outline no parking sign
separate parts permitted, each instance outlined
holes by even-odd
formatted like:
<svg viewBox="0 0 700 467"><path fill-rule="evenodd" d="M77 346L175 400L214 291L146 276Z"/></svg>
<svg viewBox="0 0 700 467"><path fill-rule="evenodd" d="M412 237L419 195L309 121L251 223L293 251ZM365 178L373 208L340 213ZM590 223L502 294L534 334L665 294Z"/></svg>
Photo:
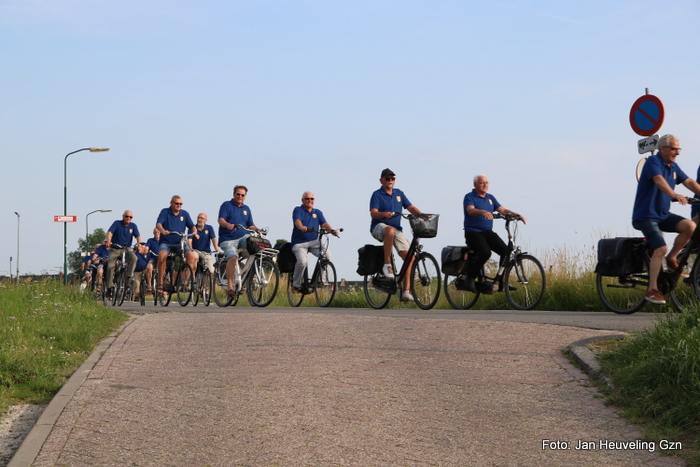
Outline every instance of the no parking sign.
<svg viewBox="0 0 700 467"><path fill-rule="evenodd" d="M639 135L644 136L650 136L655 134L661 127L663 123L665 114L663 105L659 98L650 94L646 94L636 100L631 109L629 118L632 129Z"/></svg>

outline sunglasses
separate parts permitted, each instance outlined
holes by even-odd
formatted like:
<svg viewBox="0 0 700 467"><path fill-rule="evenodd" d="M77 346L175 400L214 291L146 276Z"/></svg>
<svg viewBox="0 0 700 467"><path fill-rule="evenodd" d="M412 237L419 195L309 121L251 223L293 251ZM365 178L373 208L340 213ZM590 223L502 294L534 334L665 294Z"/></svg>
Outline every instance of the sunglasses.
<svg viewBox="0 0 700 467"><path fill-rule="evenodd" d="M244 193L236 193L235 196L245 197L247 195Z"/></svg>
<svg viewBox="0 0 700 467"><path fill-rule="evenodd" d="M316 199L314 198L303 198L303 200L310 200L312 201Z"/></svg>
<svg viewBox="0 0 700 467"><path fill-rule="evenodd" d="M393 181L397 178L394 176L388 176L383 178L385 179L383 180L389 181Z"/></svg>
<svg viewBox="0 0 700 467"><path fill-rule="evenodd" d="M123 216L123 218L133 219L132 218L134 217L132 216Z"/></svg>
<svg viewBox="0 0 700 467"><path fill-rule="evenodd" d="M181 203L172 203L175 205L179 206L183 204L184 203L179 202Z"/></svg>

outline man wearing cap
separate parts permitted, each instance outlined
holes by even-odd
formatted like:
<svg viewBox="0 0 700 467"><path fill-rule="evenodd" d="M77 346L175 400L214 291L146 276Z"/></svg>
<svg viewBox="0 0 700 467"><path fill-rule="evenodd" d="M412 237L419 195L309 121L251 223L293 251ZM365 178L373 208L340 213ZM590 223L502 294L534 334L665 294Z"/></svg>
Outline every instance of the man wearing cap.
<svg viewBox="0 0 700 467"><path fill-rule="evenodd" d="M401 216L394 217L394 213L401 212L405 207L411 214L418 215L422 212L410 202L402 191L394 187L396 177L394 172L387 168L381 172L380 182L382 186L372 194L370 201L371 226L370 231L373 237L384 244L384 265L382 269L383 275L388 278L394 278L394 273L391 263L392 246L396 247L399 256L405 261L410 244L403 233L401 225ZM415 301L410 292L411 279L408 274L404 280L401 301ZM414 258L409 258L408 271Z"/></svg>

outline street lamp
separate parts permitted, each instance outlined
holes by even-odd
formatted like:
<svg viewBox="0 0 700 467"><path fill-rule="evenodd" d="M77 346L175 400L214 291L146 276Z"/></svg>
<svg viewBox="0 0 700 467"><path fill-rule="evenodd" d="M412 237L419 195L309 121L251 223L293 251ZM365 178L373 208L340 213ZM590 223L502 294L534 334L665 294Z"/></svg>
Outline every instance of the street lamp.
<svg viewBox="0 0 700 467"><path fill-rule="evenodd" d="M112 212L112 210L105 210L99 209L101 210L96 210L91 212L86 215L86 242L85 244L86 252L89 252L89 235L88 220L88 216L94 213L99 212L105 213L108 212Z"/></svg>
<svg viewBox="0 0 700 467"><path fill-rule="evenodd" d="M20 248L20 216L18 212L13 212L16 214L17 218L17 246L16 267L16 279L19 284L19 270Z"/></svg>
<svg viewBox="0 0 700 467"><path fill-rule="evenodd" d="M89 148L84 148L68 153L64 158L64 216L67 216L67 177L66 173L67 165L67 158L71 155L82 151L99 152L104 152L109 151L109 148L103 148L91 147ZM67 265L67 223L64 223L64 265L63 269L64 279L64 285L67 285L68 280Z"/></svg>

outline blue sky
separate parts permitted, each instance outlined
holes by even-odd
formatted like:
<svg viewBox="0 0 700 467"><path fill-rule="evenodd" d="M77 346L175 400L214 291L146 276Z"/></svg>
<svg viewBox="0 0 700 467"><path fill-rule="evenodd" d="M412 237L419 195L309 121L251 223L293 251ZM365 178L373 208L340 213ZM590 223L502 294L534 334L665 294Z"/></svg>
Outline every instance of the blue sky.
<svg viewBox="0 0 700 467"><path fill-rule="evenodd" d="M110 147L109 153L82 152L68 157L68 214L78 216L78 223L68 225L68 251L77 249L77 238L85 235L85 214L100 208L114 211L89 216L90 230L107 227L128 208L145 238L173 194L180 194L189 213L206 212L214 225L220 204L230 198L233 185L244 184L250 189L248 202L258 226L270 228L270 238L291 238L291 212L306 189L315 192L316 203L334 227L345 227L345 234L330 245L340 276L355 280L357 248L373 241L369 233L368 201L385 166L397 173L397 185L421 211L441 214L438 238L423 242L438 258L443 245L463 244L462 200L477 173L490 176L492 192L504 206L526 215L529 224L521 229L522 241L538 254L561 248L590 250L601 235L634 235L630 222L634 194L638 136L631 130L628 118L632 103L648 89L665 103L666 119L660 133L678 134L683 150L678 164L693 177L700 161L697 31L700 9L697 2L449 1L126 1L0 0L0 115L3 170L0 246L0 274L6 274L17 246L17 210L20 214L20 273L58 272L63 264L63 226L52 219L63 212L63 156L72 151L89 146ZM684 216L690 209L676 206L673 210Z"/></svg>

